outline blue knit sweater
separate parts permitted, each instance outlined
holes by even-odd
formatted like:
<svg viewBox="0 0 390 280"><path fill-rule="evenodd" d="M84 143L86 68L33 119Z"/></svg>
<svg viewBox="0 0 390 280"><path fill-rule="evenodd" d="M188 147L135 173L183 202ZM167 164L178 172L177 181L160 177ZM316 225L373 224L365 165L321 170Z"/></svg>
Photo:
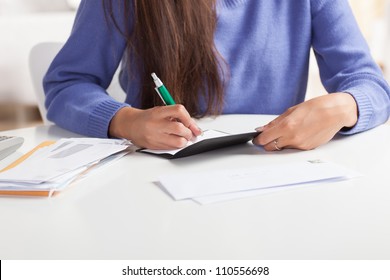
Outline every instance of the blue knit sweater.
<svg viewBox="0 0 390 280"><path fill-rule="evenodd" d="M219 0L217 8L218 20L215 40L217 48L229 66L230 78L226 87L223 114L280 114L290 107L304 101L307 83L310 47L314 49L323 84L328 92L346 92L351 94L358 104L359 116L357 125L342 133L351 134L372 128L386 121L390 113L390 90L379 69L373 60L355 21L347 0L274 0L270 1L250 0ZM124 103L115 100L107 94L106 90L123 57L126 41L119 32L106 23L101 1L91 0L84 0L79 8L71 35L66 43L51 65L44 79L48 119L69 130L89 136L98 137L107 137L109 124L112 118L119 109L125 106L139 107L139 77L128 79L125 65L120 80L122 86L127 95ZM114 10L117 20L121 22L122 12Z"/></svg>

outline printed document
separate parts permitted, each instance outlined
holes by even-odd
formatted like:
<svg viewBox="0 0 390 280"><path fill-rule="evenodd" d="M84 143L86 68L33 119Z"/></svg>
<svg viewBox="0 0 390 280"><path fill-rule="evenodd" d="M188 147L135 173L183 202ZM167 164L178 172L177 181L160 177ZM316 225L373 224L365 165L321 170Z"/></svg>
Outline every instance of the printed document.
<svg viewBox="0 0 390 280"><path fill-rule="evenodd" d="M62 190L74 182L95 171L101 167L113 162L122 157L130 152L133 145L126 140L86 138L68 138L59 140L53 144L50 141L42 143L16 161L0 173L0 195L42 196L50 196Z"/></svg>

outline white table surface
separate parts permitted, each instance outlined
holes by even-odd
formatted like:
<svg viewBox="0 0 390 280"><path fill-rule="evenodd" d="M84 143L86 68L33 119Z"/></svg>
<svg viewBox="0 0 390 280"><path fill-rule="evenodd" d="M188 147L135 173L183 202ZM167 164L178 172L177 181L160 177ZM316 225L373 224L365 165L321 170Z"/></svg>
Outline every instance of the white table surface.
<svg viewBox="0 0 390 280"><path fill-rule="evenodd" d="M171 161L150 155L139 153L131 154L91 175L57 196L50 198L0 197L0 259L390 259L390 147L390 125L384 125L370 131L349 137L337 137L329 143L311 151L284 150L280 152L267 152L250 144L242 145ZM309 159L319 159L331 161L361 172L364 176L346 181L321 185L203 206L191 201L175 201L166 193L154 184L160 174L169 174L178 172L230 168ZM55 126L43 126L4 132L0 134L24 136L26 142L17 152L0 162L0 169L44 140L76 136ZM254 128L271 120L272 116L226 115L213 120L200 120L200 127L218 129L231 132Z"/></svg>

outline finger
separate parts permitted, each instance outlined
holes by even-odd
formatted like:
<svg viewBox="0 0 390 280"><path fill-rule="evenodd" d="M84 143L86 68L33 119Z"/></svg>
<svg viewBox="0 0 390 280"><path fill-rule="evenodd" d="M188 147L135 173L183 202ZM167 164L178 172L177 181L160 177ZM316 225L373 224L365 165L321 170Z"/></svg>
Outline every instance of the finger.
<svg viewBox="0 0 390 280"><path fill-rule="evenodd" d="M161 141L163 141L163 143L161 143L162 148L160 149L177 149L185 147L188 143L188 141L186 138L179 136L171 134L166 134L161 137Z"/></svg>
<svg viewBox="0 0 390 280"><path fill-rule="evenodd" d="M283 143L283 138L281 137L276 139L275 139L263 146L263 148L267 151L281 151L286 146Z"/></svg>
<svg viewBox="0 0 390 280"><path fill-rule="evenodd" d="M273 126L263 130L253 141L254 144L257 145L265 146L266 145L275 139L276 139L280 138L283 134L283 132L279 124Z"/></svg>
<svg viewBox="0 0 390 280"><path fill-rule="evenodd" d="M198 126L195 121L192 121L192 122L188 127L192 132L195 137L203 134L203 130L200 128Z"/></svg>
<svg viewBox="0 0 390 280"><path fill-rule="evenodd" d="M186 138L172 134L162 133L158 135L158 138L151 139L147 139L150 141L147 141L143 147L150 149L161 150L169 150L182 148L186 146L188 142ZM133 144L137 145L137 142Z"/></svg>
<svg viewBox="0 0 390 280"><path fill-rule="evenodd" d="M267 129L269 129L280 124L284 119L292 113L295 108L295 106L286 110L285 112L274 119L267 124L262 127L257 128L262 130L260 131L263 131Z"/></svg>
<svg viewBox="0 0 390 280"><path fill-rule="evenodd" d="M166 118L174 118L179 120L188 127L192 120L188 112L183 105L179 104L175 104L177 105L164 106L158 108L161 110L160 115L161 117Z"/></svg>
<svg viewBox="0 0 390 280"><path fill-rule="evenodd" d="M202 130L197 126L196 122L192 119L190 115L183 105L179 104L175 105L171 105L171 106L160 107L163 108L160 116L167 118L173 118L179 121L186 127L190 129L193 134L193 135L197 136L201 134L202 134Z"/></svg>
<svg viewBox="0 0 390 280"><path fill-rule="evenodd" d="M265 125L255 128L256 131L261 132L265 131L275 126L280 122L281 118L281 116L280 116L276 118Z"/></svg>
<svg viewBox="0 0 390 280"><path fill-rule="evenodd" d="M188 140L190 140L193 138L193 134L191 130L184 125L183 123L175 121L168 121L166 125L164 127L164 133L169 134L170 134L182 137Z"/></svg>

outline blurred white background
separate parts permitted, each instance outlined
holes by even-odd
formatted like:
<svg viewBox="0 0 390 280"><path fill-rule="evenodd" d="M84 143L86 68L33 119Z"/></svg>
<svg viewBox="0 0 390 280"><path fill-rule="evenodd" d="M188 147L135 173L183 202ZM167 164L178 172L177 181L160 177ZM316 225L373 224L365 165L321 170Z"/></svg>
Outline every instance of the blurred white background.
<svg viewBox="0 0 390 280"><path fill-rule="evenodd" d="M2 40L0 44L0 102L17 102L31 105L36 103L34 94L31 93L32 88L28 70L28 55L31 48L39 42L46 41L64 41L69 34L75 13L75 10L69 5L67 0L0 0L0 32Z"/></svg>
<svg viewBox="0 0 390 280"><path fill-rule="evenodd" d="M388 81L390 80L390 53L388 50L390 46L390 0L349 0L351 6L361 30L370 47L372 55L377 63L380 65L384 72ZM310 75L308 89L308 98L326 93L321 84L318 73L318 69L314 57L312 57L310 67Z"/></svg>
<svg viewBox="0 0 390 280"><path fill-rule="evenodd" d="M32 47L39 42L51 41L64 42L70 33L76 9L81 0L0 0L0 126L1 130L34 125L40 122L40 118L36 105L36 100L28 68L28 55ZM390 79L390 54L387 50L390 43L390 0L349 0L362 30L370 46L375 59L385 71L388 79ZM318 75L318 70L314 59L311 60L308 94L309 98L325 92L321 85Z"/></svg>
<svg viewBox="0 0 390 280"><path fill-rule="evenodd" d="M37 102L35 96L29 72L28 63L28 56L32 47L39 42L52 41L64 42L69 35L79 0L0 0L0 34L1 38L0 49L0 130L10 129L18 127L22 127L36 124L40 122L40 117L36 106Z"/></svg>

